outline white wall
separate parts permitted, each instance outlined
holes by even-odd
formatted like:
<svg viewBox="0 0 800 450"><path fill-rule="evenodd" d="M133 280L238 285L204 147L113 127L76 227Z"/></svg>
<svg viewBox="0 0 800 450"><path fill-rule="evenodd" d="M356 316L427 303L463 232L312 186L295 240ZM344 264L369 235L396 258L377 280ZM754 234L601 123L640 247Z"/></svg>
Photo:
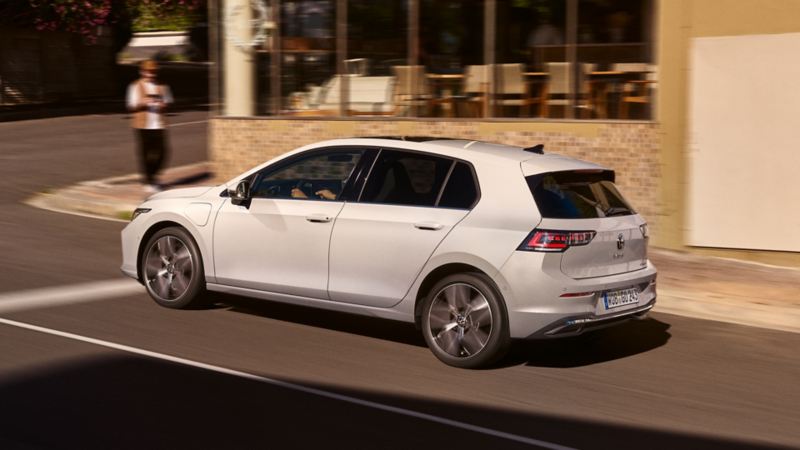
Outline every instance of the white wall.
<svg viewBox="0 0 800 450"><path fill-rule="evenodd" d="M800 251L800 33L697 38L692 39L690 61L689 125L688 166L689 170L687 235L689 245L715 247L768 250Z"/></svg>

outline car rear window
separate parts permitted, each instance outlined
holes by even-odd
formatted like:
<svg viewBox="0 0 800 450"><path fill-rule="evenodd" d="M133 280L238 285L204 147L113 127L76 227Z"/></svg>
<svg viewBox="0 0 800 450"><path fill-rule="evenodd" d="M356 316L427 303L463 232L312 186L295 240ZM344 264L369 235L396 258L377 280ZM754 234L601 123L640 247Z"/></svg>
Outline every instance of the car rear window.
<svg viewBox="0 0 800 450"><path fill-rule="evenodd" d="M561 171L528 176L526 179L535 201L543 218L570 219L599 218L635 214L634 210L627 202L617 189L614 183L614 171Z"/></svg>

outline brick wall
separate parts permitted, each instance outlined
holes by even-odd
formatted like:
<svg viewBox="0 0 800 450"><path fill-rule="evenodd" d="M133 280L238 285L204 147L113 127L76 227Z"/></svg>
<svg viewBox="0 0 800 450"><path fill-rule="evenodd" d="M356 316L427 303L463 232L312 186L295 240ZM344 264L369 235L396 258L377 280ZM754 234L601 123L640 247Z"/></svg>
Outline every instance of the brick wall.
<svg viewBox="0 0 800 450"><path fill-rule="evenodd" d="M598 163L616 170L618 187L636 209L649 221L653 235L657 233L658 200L659 164L659 125L654 123L541 122L484 122L432 120L313 120L254 118L216 118L211 121L210 152L215 174L219 180L227 180L267 160L300 146L327 139L344 137L397 135L438 136L481 140L528 147L543 142L546 152L561 154Z"/></svg>

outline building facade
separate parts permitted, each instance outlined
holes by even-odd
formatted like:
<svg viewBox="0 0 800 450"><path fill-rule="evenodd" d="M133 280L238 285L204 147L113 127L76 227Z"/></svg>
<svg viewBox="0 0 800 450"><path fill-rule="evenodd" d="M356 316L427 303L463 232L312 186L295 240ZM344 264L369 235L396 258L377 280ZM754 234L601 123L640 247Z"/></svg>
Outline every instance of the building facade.
<svg viewBox="0 0 800 450"><path fill-rule="evenodd" d="M219 179L228 179L250 167L302 145L335 137L394 135L426 135L476 139L526 146L543 143L546 150L597 162L616 170L619 188L650 224L653 245L789 265L800 264L800 215L790 206L800 193L786 178L798 164L792 114L800 102L791 102L800 81L800 68L789 58L800 46L800 3L788 0L497 0L226 0L212 3L212 55L218 69L210 87L218 109L211 122L210 155ZM758 233L753 231L753 214L760 216ZM768 142L771 148L752 148L756 142Z"/></svg>

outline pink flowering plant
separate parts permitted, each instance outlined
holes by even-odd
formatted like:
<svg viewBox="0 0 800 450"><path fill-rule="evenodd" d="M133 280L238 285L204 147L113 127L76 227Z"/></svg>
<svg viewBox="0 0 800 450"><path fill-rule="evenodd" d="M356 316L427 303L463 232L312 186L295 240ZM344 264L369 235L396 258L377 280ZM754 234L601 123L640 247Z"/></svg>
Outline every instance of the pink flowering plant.
<svg viewBox="0 0 800 450"><path fill-rule="evenodd" d="M149 14L163 15L195 11L205 5L203 0L7 0L0 3L0 21L16 25L32 25L39 31L64 31L79 34L91 42L96 40L98 27L103 26L126 25L139 15L139 10L146 9Z"/></svg>

